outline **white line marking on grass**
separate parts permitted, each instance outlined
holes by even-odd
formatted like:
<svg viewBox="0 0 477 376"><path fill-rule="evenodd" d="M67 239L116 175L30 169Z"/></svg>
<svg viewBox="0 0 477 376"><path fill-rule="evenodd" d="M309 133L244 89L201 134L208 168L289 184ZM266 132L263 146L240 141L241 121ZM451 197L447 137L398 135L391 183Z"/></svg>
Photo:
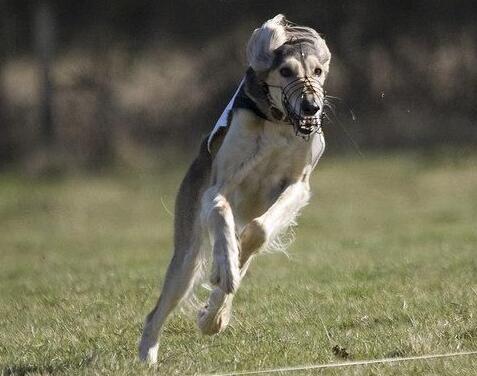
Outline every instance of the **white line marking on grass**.
<svg viewBox="0 0 477 376"><path fill-rule="evenodd" d="M225 373L207 374L202 374L198 376L228 376L251 375L271 373L288 372L317 369L334 368L355 366L364 365L390 363L405 362L409 361L434 359L443 358L449 358L462 356L477 355L477 351L469 351L467 352L463 352L439 354L430 354L426 355L397 358L386 358L370 360L355 361L335 363L312 365L306 365L290 367L267 369L263 370L243 371Z"/></svg>

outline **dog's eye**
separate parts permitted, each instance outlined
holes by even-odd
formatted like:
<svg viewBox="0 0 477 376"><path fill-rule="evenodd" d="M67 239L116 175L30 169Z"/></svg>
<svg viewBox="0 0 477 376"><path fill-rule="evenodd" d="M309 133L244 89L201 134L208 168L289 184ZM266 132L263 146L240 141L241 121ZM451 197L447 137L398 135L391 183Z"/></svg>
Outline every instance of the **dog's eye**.
<svg viewBox="0 0 477 376"><path fill-rule="evenodd" d="M288 77L292 76L293 73L291 69L287 67L282 67L284 68L281 68L279 72L280 72L280 74L284 77Z"/></svg>
<svg viewBox="0 0 477 376"><path fill-rule="evenodd" d="M322 69L317 67L316 69L315 67L314 73L316 76L320 76L322 73Z"/></svg>

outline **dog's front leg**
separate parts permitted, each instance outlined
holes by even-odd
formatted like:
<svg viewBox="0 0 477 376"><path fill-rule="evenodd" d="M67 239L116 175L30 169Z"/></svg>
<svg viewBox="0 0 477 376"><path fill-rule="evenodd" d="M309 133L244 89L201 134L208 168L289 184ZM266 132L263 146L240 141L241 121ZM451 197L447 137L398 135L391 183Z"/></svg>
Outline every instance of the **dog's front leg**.
<svg viewBox="0 0 477 376"><path fill-rule="evenodd" d="M227 294L234 293L238 287L240 279L239 268L239 257L238 244L235 233L235 224L232 210L228 201L225 196L218 191L216 187L212 187L203 195L203 209L202 218L208 229L213 243L213 258L211 276L211 283L218 286Z"/></svg>
<svg viewBox="0 0 477 376"><path fill-rule="evenodd" d="M240 255L240 266L243 271L242 274L246 271L247 263L252 255L269 242L274 240L278 234L279 234L291 224L301 209L307 204L310 197L309 181L303 181L299 181L291 184L282 192L278 198L263 215L254 219L246 225L240 236L240 242L241 246Z"/></svg>

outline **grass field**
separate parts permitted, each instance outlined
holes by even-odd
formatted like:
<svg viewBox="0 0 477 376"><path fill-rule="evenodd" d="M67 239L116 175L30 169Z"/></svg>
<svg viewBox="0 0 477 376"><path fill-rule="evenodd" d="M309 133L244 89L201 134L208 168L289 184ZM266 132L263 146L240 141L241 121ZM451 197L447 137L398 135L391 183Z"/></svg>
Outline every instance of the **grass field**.
<svg viewBox="0 0 477 376"><path fill-rule="evenodd" d="M176 313L166 326L161 343L158 370L150 370L136 361L136 348L144 316L153 307L170 256L172 219L166 208L173 209L174 193L185 167L152 169L95 176L71 176L54 180L34 180L3 173L0 180L0 375L47 374L72 375L129 375L142 374L183 375L377 358L472 350L477 349L477 154L461 156L454 152L452 158L409 154L338 158L324 157L313 179L314 197L300 219L296 240L290 249L290 259L280 254L264 255L256 259L235 300L234 318L229 328L220 336L204 337L198 334L194 316ZM453 359L292 373L330 375L477 375L477 360L475 356Z"/></svg>

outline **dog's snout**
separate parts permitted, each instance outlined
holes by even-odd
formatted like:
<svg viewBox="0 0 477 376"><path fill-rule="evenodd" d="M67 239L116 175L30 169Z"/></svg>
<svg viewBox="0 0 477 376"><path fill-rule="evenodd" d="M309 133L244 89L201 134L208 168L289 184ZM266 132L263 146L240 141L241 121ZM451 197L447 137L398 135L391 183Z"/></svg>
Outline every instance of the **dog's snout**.
<svg viewBox="0 0 477 376"><path fill-rule="evenodd" d="M301 104L301 109L302 113L306 116L312 116L316 114L320 109L320 107L315 101L311 101L305 98Z"/></svg>

